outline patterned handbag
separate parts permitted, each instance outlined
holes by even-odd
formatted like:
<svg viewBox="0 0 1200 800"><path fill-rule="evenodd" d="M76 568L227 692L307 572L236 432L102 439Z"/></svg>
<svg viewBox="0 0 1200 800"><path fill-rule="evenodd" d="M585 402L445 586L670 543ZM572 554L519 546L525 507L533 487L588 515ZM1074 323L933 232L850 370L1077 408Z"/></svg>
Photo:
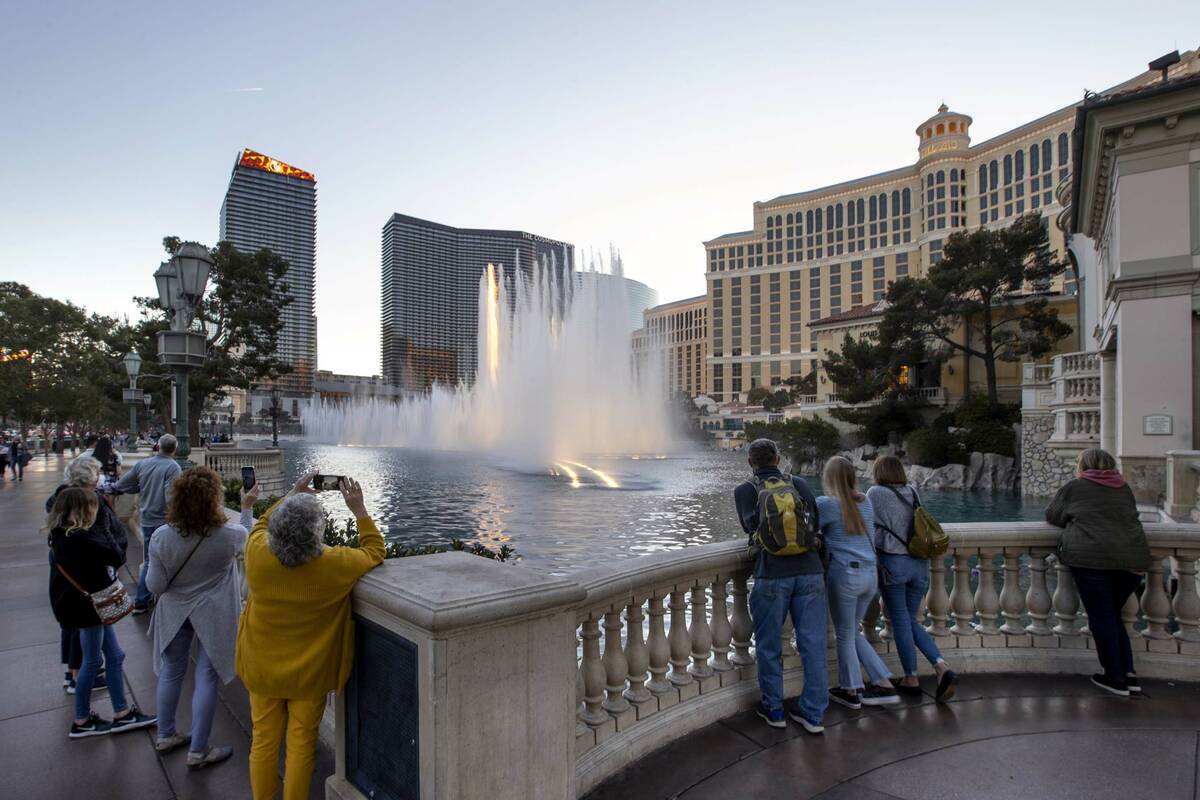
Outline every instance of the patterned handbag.
<svg viewBox="0 0 1200 800"><path fill-rule="evenodd" d="M56 563L56 567L68 582L86 596L92 604L102 624L111 625L128 615L133 609L133 601L124 585L119 578L106 588L94 593L89 593L64 570L61 565Z"/></svg>

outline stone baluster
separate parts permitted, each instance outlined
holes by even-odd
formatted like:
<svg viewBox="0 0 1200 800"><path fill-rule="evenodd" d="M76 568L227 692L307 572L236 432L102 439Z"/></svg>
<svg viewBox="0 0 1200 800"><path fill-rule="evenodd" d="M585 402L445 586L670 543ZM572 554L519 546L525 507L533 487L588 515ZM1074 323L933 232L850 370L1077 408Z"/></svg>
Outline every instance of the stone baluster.
<svg viewBox="0 0 1200 800"><path fill-rule="evenodd" d="M953 587L949 597L953 616L955 621L950 631L957 635L968 635L976 633L971 622L974 612L974 603L970 588L969 554L965 552L954 552L953 577Z"/></svg>
<svg viewBox="0 0 1200 800"><path fill-rule="evenodd" d="M583 720L586 709L586 705L584 700L586 692L582 668L582 661L581 659L576 671L576 691L577 707L576 711L577 727L577 735L586 730L586 725ZM578 636L576 636L574 641L579 642Z"/></svg>
<svg viewBox="0 0 1200 800"><path fill-rule="evenodd" d="M974 597L975 604L980 620L978 624L974 626L975 632L984 635L999 635L999 629L996 624L1000 605L999 597L996 591L995 582L995 569L994 552L981 552L978 559L979 581Z"/></svg>
<svg viewBox="0 0 1200 800"><path fill-rule="evenodd" d="M747 574L739 573L732 576L732 583L733 609L731 619L731 639L733 647L733 653L730 659L735 666L747 666L754 663L754 658L750 653L750 649L753 626L748 607Z"/></svg>
<svg viewBox="0 0 1200 800"><path fill-rule="evenodd" d="M1047 623L1051 606L1051 599L1048 590L1046 553L1038 551L1033 551L1030 556L1030 585L1026 595L1026 603L1031 621L1025 630L1036 636L1043 636L1050 635L1051 631Z"/></svg>
<svg viewBox="0 0 1200 800"><path fill-rule="evenodd" d="M609 716L602 706L605 698L606 670L601 660L599 640L600 638L599 623L595 615L591 613L582 625L581 637L583 642L582 671L585 688L584 701L584 710L581 717L587 725L596 726L608 721Z"/></svg>
<svg viewBox="0 0 1200 800"><path fill-rule="evenodd" d="M691 643L691 664L688 671L697 678L704 678L713 675L713 669L709 662L712 652L712 634L707 618L707 598L705 585L699 581L691 588L691 624L688 630Z"/></svg>
<svg viewBox="0 0 1200 800"><path fill-rule="evenodd" d="M602 661L606 675L606 697L602 704L604 709L613 714L619 714L629 709L629 703L624 695L629 669L624 653L621 639L622 627L621 612L619 607L614 607L604 614L604 652Z"/></svg>
<svg viewBox="0 0 1200 800"><path fill-rule="evenodd" d="M1140 599L1136 593L1131 593L1122 608L1121 613L1122 622L1126 630L1128 636L1135 637L1139 635L1136 625L1140 609Z"/></svg>
<svg viewBox="0 0 1200 800"><path fill-rule="evenodd" d="M712 631L713 669L719 672L723 672L733 669L729 656L732 633L727 610L727 586L728 578L724 576L718 576L712 585L712 595L713 601L711 631Z"/></svg>
<svg viewBox="0 0 1200 800"><path fill-rule="evenodd" d="M940 637L950 636L950 632L947 626L949 605L949 597L946 590L945 575L945 563L942 557L932 559L930 582L925 603L928 609L930 623L927 627L928 632L933 636Z"/></svg>
<svg viewBox="0 0 1200 800"><path fill-rule="evenodd" d="M879 631L877 626L881 613L881 601L879 596L877 595L868 606L865 612L862 623L863 631L864 635L868 642L873 644L877 644L881 642Z"/></svg>
<svg viewBox="0 0 1200 800"><path fill-rule="evenodd" d="M664 625L664 598L657 594L650 597L648 604L649 622L648 655L650 678L646 687L654 694L663 694L670 691L672 687L666 677L668 668L669 648Z"/></svg>
<svg viewBox="0 0 1200 800"><path fill-rule="evenodd" d="M1024 597L1019 587L1020 559L1020 553L1006 549L1004 555L1004 567L1003 584L999 600L1005 623L999 628L1002 633L1013 635L1024 635L1026 631L1022 619L1025 609Z"/></svg>
<svg viewBox="0 0 1200 800"><path fill-rule="evenodd" d="M1200 641L1200 595L1198 595L1196 577L1197 573L1196 562L1200 554L1195 551L1179 551L1173 560L1178 584L1173 603L1173 612L1179 628L1174 635L1179 641L1196 642Z"/></svg>
<svg viewBox="0 0 1200 800"><path fill-rule="evenodd" d="M670 668L669 680L673 685L680 686L689 684L694 680L688 669L688 662L691 650L691 638L688 632L686 620L687 590L677 588L671 592L669 605L671 621L669 635L670 657Z"/></svg>
<svg viewBox="0 0 1200 800"><path fill-rule="evenodd" d="M880 617L882 624L880 635L881 639L885 641L890 641L894 640L894 633L886 605L882 601L881 595L877 595L874 602L877 602L880 606Z"/></svg>
<svg viewBox="0 0 1200 800"><path fill-rule="evenodd" d="M649 662L648 649L643 637L643 622L645 618L640 599L634 598L626 608L626 638L625 657L628 667L628 687L624 693L626 699L634 703L640 703L649 700L651 696L650 690L645 687Z"/></svg>
<svg viewBox="0 0 1200 800"><path fill-rule="evenodd" d="M1062 636L1075 636L1081 634L1076 625L1077 616L1080 605L1079 596L1069 569L1061 560L1056 560L1056 570L1057 582L1053 597L1053 605L1056 617L1056 624L1053 628L1053 633Z"/></svg>
<svg viewBox="0 0 1200 800"><path fill-rule="evenodd" d="M1146 585L1141 599L1142 611L1147 622L1147 627L1142 634L1146 639L1165 639L1171 636L1167 629L1171 607L1163 583L1164 570L1162 553L1152 553L1152 558L1146 579Z"/></svg>

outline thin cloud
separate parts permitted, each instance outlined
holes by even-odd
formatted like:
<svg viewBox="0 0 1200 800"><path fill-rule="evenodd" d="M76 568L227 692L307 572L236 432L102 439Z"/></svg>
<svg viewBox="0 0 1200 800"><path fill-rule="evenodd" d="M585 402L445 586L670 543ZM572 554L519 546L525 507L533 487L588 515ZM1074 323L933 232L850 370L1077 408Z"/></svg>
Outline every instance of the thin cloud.
<svg viewBox="0 0 1200 800"><path fill-rule="evenodd" d="M233 89L228 91L236 93L259 92L265 91L265 87L245 87Z"/></svg>

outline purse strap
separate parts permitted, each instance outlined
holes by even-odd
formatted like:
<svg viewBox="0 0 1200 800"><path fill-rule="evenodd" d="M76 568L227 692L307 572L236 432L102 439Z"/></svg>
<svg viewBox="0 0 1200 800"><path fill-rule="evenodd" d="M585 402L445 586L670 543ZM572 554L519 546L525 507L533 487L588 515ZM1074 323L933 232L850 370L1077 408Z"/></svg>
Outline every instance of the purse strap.
<svg viewBox="0 0 1200 800"><path fill-rule="evenodd" d="M163 593L170 587L191 558L202 543L205 537L198 535L198 540L188 555L176 570L169 580L164 588Z"/></svg>
<svg viewBox="0 0 1200 800"><path fill-rule="evenodd" d="M71 585L89 598L92 596L83 587L70 576L56 559L55 565L58 570Z"/></svg>

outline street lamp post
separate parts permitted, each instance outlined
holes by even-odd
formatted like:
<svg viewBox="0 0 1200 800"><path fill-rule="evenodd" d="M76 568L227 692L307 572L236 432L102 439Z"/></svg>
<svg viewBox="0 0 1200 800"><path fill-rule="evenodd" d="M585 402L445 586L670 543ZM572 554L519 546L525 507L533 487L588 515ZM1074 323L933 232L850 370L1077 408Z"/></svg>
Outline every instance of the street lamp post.
<svg viewBox="0 0 1200 800"><path fill-rule="evenodd" d="M145 410L145 422L147 431L149 431L151 421L152 409L152 398L150 394L144 392L142 398Z"/></svg>
<svg viewBox="0 0 1200 800"><path fill-rule="evenodd" d="M272 447L278 448L278 419L280 412L280 392L276 387L270 390L271 405L270 410L272 421Z"/></svg>
<svg viewBox="0 0 1200 800"><path fill-rule="evenodd" d="M175 370L177 461L188 467L190 450L188 394L189 387L188 374L190 370L203 365L206 357L206 339L204 333L191 330L214 262L205 246L194 242L187 242L181 245L170 261L163 263L154 274L161 307L167 310L171 319L171 329L158 333L158 353L160 363Z"/></svg>
<svg viewBox="0 0 1200 800"><path fill-rule="evenodd" d="M137 448L137 406L143 402L143 392L136 387L143 359L137 352L131 351L125 355L122 361L130 381L130 387L123 390L123 401L130 406L130 416L129 435L126 442L126 449L130 452L135 452Z"/></svg>

